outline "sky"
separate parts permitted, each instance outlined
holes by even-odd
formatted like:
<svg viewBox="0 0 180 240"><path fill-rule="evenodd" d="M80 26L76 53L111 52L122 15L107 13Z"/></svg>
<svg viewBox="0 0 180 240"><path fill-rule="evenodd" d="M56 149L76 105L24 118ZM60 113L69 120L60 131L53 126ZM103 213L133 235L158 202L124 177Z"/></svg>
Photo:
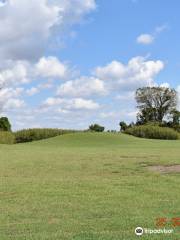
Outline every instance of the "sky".
<svg viewBox="0 0 180 240"><path fill-rule="evenodd" d="M104 0L0 0L0 115L9 117L13 130L25 128L44 127L76 129L87 129L90 124L99 123L109 129L118 129L119 121L136 122L137 107L134 97L137 88L147 86L162 86L175 88L180 99L180 30L179 26L180 18L179 12L180 6L179 0L113 0L109 1Z"/></svg>

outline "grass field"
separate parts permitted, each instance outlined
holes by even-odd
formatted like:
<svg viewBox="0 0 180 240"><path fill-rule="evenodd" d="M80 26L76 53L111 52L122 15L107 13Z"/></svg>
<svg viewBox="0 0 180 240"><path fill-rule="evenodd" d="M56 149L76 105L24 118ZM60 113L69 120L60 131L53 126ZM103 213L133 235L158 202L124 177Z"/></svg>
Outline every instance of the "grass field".
<svg viewBox="0 0 180 240"><path fill-rule="evenodd" d="M140 238L134 235L134 228L138 226L155 229L155 218L164 217L169 219L180 216L180 173L163 174L150 171L146 166L153 165L163 165L180 164L180 141L166 141L139 139L127 135L106 133L102 134L90 133L78 133L65 135L37 142L13 145L0 145L0 240L100 240L130 240ZM176 240L180 239L180 227L176 227L173 234L167 236L163 235L145 235L140 239L161 239ZM172 229L171 223L165 227Z"/></svg>

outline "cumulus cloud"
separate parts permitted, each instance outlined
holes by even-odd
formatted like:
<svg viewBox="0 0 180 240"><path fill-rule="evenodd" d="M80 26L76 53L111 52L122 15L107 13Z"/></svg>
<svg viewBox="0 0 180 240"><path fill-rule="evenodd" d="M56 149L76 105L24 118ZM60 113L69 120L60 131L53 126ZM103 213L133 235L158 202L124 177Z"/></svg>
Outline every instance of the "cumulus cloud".
<svg viewBox="0 0 180 240"><path fill-rule="evenodd" d="M25 105L25 104L24 100L12 98L10 99L8 99L4 106L4 110L12 110L24 107Z"/></svg>
<svg viewBox="0 0 180 240"><path fill-rule="evenodd" d="M95 0L37 0L7 0L5 4L1 4L0 11L0 54L1 58L5 59L24 60L32 60L40 58L43 54L47 46L47 42L55 28L56 32L61 31L68 25L71 25L80 21L84 15L95 8Z"/></svg>
<svg viewBox="0 0 180 240"><path fill-rule="evenodd" d="M108 92L107 91L105 88L104 82L94 77L81 77L81 78L70 81L67 82L59 86L57 91L57 95L61 96L72 97L86 97L94 95L104 95Z"/></svg>
<svg viewBox="0 0 180 240"><path fill-rule="evenodd" d="M150 33L145 33L141 34L137 37L136 42L140 44L147 45L152 44L161 32L166 31L164 30L168 29L168 25L164 24L163 25L157 26L153 32L154 33L148 34Z"/></svg>
<svg viewBox="0 0 180 240"><path fill-rule="evenodd" d="M67 74L68 68L65 64L59 61L56 57L50 56L48 57L42 57L36 65L36 67L35 65L37 75L38 75L45 78L65 78Z"/></svg>
<svg viewBox="0 0 180 240"><path fill-rule="evenodd" d="M142 57L136 57L129 60L128 64L124 64L118 61L113 61L105 66L97 67L94 71L92 76L85 76L68 81L60 85L57 90L57 95L61 97L78 97L101 96L105 96L112 93L117 91L119 92L126 91L130 92L131 96L133 91L137 89L138 87L155 85L154 79L159 72L164 68L164 63L159 60L155 61L149 60L148 61Z"/></svg>
<svg viewBox="0 0 180 240"><path fill-rule="evenodd" d="M163 61L157 60L148 60L142 57L137 57L130 59L128 63L125 64L119 61L113 61L104 66L96 67L90 76L84 76L77 78L68 74L71 73L69 66L54 57L42 57L37 63L29 63L26 61L17 61L8 63L6 68L2 67L0 71L0 82L2 85L6 83L0 93L0 99L4 99L0 103L0 107L5 110L16 109L26 106L22 98L26 95L31 97L45 89L53 89L52 93L47 93L51 95L38 107L39 103L38 102L36 107L37 111L36 115L40 114L50 114L54 116L61 114L69 114L70 117L75 112L81 113L82 115L88 112L96 112L103 107L98 103L101 102L101 97L107 97L117 103L117 101L132 101L133 95L136 88L149 85L154 85L156 76L164 67ZM105 108L113 108L113 104L112 106L102 106ZM71 76L71 80L67 80L69 75ZM59 86L59 79L63 82ZM17 88L17 86L22 86L25 88ZM28 83L28 87L24 85ZM49 97L55 95L55 97ZM108 100L104 98L105 101Z"/></svg>
<svg viewBox="0 0 180 240"><path fill-rule="evenodd" d="M0 102L1 108L6 109L5 105L7 105L8 99L12 99L12 90L17 88L15 87L21 86L27 89L23 93L29 96L33 96L43 90L53 88L53 83L50 79L56 79L61 80L67 78L70 71L67 65L63 63L55 57L44 57L40 59L37 63L32 63L25 61L18 61L20 60L14 61L10 60L4 61L0 67L0 88L2 88L0 91L0 97L4 99ZM28 88L28 84L31 86ZM18 105L16 100L17 105Z"/></svg>
<svg viewBox="0 0 180 240"><path fill-rule="evenodd" d="M154 38L155 37L150 34L141 34L141 35L137 37L137 43L142 44L148 45L149 44L153 43L154 39Z"/></svg>
<svg viewBox="0 0 180 240"><path fill-rule="evenodd" d="M139 87L145 86L149 86L154 85L154 77L164 68L164 64L163 62L159 60L155 61L151 60L146 61L146 59L142 57L135 57L130 60L126 66L122 63L117 61L114 61L102 67L97 67L95 71L95 75L100 79L106 82L111 90L116 89L123 90L127 90L129 91L134 90Z"/></svg>
<svg viewBox="0 0 180 240"><path fill-rule="evenodd" d="M60 21L59 15L60 7L50 4L48 4L46 0L38 0L40 1L32 0L9 0L4 6L0 8L0 53L3 58L18 59L26 59L30 60L35 59L41 56L44 50L45 42L49 36L51 28Z"/></svg>
<svg viewBox="0 0 180 240"><path fill-rule="evenodd" d="M83 16L96 8L96 4L95 0L55 0L48 1L60 7L61 9L60 15L61 19L61 25L63 29L68 26L79 22L81 21Z"/></svg>
<svg viewBox="0 0 180 240"><path fill-rule="evenodd" d="M27 70L29 65L25 62L19 61L14 62L12 61L6 61L8 62L4 63L4 68L0 69L0 85L1 87L5 87L14 85L23 84L29 82L28 75L28 70Z"/></svg>
<svg viewBox="0 0 180 240"><path fill-rule="evenodd" d="M26 61L16 61L8 60L1 63L0 70L0 87L16 85L21 84L26 84L30 82L35 79L40 78L44 79L49 78L56 79L63 79L68 77L71 72L68 66L55 57L51 56L47 57L43 57L36 63L30 63Z"/></svg>
<svg viewBox="0 0 180 240"><path fill-rule="evenodd" d="M25 106L25 104L24 100L20 99L21 96L24 90L23 88L4 88L0 90L0 111L5 111L12 110Z"/></svg>
<svg viewBox="0 0 180 240"><path fill-rule="evenodd" d="M57 106L61 109L72 110L94 110L99 108L100 107L98 103L94 102L93 100L78 98L67 99L61 98L49 98L45 100L42 105L42 108L45 108Z"/></svg>

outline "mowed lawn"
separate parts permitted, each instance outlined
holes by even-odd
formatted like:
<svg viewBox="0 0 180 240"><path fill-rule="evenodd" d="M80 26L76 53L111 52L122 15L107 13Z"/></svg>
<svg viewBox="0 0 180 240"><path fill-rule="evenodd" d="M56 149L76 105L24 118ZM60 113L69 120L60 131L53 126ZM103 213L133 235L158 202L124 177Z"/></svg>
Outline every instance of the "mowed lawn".
<svg viewBox="0 0 180 240"><path fill-rule="evenodd" d="M166 174L153 172L148 169L148 165L163 165L180 164L180 141L164 141L140 139L121 134L76 133L61 136L38 142L14 145L0 145L0 240L100 240L116 240L149 239L172 239L176 240L180 239L180 227L173 228L171 223L165 227L174 229L174 234L168 235L146 235L138 238L134 233L134 229L138 226L149 228L157 228L155 224L156 218L163 217L169 219L180 216L180 173L170 173Z"/></svg>

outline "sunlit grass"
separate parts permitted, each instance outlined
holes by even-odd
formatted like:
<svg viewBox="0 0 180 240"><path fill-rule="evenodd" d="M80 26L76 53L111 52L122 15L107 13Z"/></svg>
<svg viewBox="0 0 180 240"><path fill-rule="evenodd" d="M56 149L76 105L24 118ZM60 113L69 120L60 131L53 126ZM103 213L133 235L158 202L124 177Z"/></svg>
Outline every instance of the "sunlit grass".
<svg viewBox="0 0 180 240"><path fill-rule="evenodd" d="M0 240L47 240L107 240L136 239L134 232L135 227L140 226L150 228L156 228L155 223L156 218L163 217L170 219L174 217L180 217L180 195L179 190L180 178L178 173L162 174L149 171L147 165L163 165L180 164L180 141L151 140L135 138L127 135L115 134L78 133L76 134L69 134L37 142L14 145L0 145L0 167L1 171L0 192ZM177 226L174 234L168 236L167 240L178 239L180 230ZM143 239L167 239L164 235L143 236ZM173 228L170 224L167 228Z"/></svg>

